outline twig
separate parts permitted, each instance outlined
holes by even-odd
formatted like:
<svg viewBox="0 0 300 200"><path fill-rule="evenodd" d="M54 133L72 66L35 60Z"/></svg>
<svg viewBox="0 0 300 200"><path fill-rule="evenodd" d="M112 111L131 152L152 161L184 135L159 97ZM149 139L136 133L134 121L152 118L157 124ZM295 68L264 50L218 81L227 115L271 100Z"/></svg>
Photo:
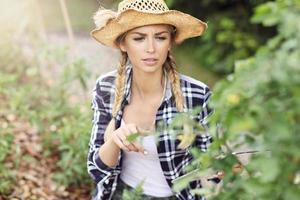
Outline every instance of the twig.
<svg viewBox="0 0 300 200"><path fill-rule="evenodd" d="M59 0L64 20L68 35L70 43L70 48L73 49L74 45L74 36L73 31L72 29L70 20L68 11L65 0Z"/></svg>

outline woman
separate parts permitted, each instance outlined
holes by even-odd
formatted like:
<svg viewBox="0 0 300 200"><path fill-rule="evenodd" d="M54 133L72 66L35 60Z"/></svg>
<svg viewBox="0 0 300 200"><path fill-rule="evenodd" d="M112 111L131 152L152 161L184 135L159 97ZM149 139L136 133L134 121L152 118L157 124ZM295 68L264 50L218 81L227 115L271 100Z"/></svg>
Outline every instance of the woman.
<svg viewBox="0 0 300 200"><path fill-rule="evenodd" d="M191 16L175 10L169 10L167 6L163 0L124 0L119 5L117 13L109 10L100 9L94 17L97 28L90 34L101 44L121 50L121 58L117 70L104 75L97 80L92 104L94 112L93 126L88 157L88 172L97 184L93 199L121 199L122 188L133 188L142 183L143 199L202 199L203 197L191 194L190 190L201 187L200 181L191 182L187 188L177 193L172 191L172 181L184 174L183 170L193 159L189 151L190 146L196 146L205 151L212 138L208 133L197 135L194 143L188 146L182 142L173 139L169 131L163 131L159 134L157 143L154 135L146 135L140 140L129 141L128 136L145 132L155 132L158 124L162 122L168 126L177 113L189 111L197 106L201 106L202 110L196 117L197 122L207 127L207 117L214 111L207 106L211 93L207 85L190 77L182 75L177 72L175 63L170 53L173 43L179 43L188 38L200 36L207 27L205 23Z"/></svg>

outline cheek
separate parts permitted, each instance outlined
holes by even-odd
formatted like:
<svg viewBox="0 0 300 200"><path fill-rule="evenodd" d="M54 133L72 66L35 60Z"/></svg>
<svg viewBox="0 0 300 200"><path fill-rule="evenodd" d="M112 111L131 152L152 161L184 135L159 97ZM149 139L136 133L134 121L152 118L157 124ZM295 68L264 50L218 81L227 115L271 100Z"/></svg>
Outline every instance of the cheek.
<svg viewBox="0 0 300 200"><path fill-rule="evenodd" d="M137 55L139 51L139 49L135 47L129 47L128 49L127 47L127 52L130 57L134 58L136 55L137 57Z"/></svg>
<svg viewBox="0 0 300 200"><path fill-rule="evenodd" d="M159 54L161 55L165 55L166 56L168 54L169 48L170 47L168 43L162 43L164 44L160 44L157 49L158 49Z"/></svg>
<svg viewBox="0 0 300 200"><path fill-rule="evenodd" d="M137 45L131 44L133 45L128 46L127 50L128 54L131 54L133 56L139 56L139 53L140 55L143 49L142 45Z"/></svg>
<svg viewBox="0 0 300 200"><path fill-rule="evenodd" d="M158 50L162 52L168 52L168 51L170 47L170 43L168 42L161 42L163 43L159 43L158 46Z"/></svg>
<svg viewBox="0 0 300 200"><path fill-rule="evenodd" d="M142 56L141 57L142 50L136 47L134 48L129 48L127 49L127 53L129 58L132 63L136 63L140 61L138 60L140 60Z"/></svg>

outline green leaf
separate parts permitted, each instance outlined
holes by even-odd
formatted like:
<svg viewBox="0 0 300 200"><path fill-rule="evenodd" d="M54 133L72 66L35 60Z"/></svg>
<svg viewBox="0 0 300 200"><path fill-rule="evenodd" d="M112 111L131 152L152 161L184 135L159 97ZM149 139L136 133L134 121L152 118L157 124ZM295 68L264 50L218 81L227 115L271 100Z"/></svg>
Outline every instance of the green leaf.
<svg viewBox="0 0 300 200"><path fill-rule="evenodd" d="M253 166L255 164L258 170L261 174L259 177L262 183L266 183L274 181L276 179L280 172L280 167L277 158L273 158L272 157L268 158L262 158L258 159L255 163L249 163Z"/></svg>
<svg viewBox="0 0 300 200"><path fill-rule="evenodd" d="M136 141L134 140L138 140L136 139L141 135L139 133L135 133L134 134L130 134L130 135L126 137L128 138L126 138L128 142L131 142L129 143Z"/></svg>
<svg viewBox="0 0 300 200"><path fill-rule="evenodd" d="M251 22L256 23L261 23L266 26L273 26L279 23L279 19L280 20L282 16L280 14L276 3L274 2L268 2L266 3L261 5L255 8L255 15L251 18Z"/></svg>
<svg viewBox="0 0 300 200"><path fill-rule="evenodd" d="M206 188L198 188L200 189L195 189L191 190L191 193L195 195L198 195L207 196L213 193L212 192L210 189Z"/></svg>
<svg viewBox="0 0 300 200"><path fill-rule="evenodd" d="M200 179L200 178L206 176L208 172L208 170L201 170L197 169L197 170L192 171L179 177L174 180L173 181L173 190L176 192L178 192L186 188L189 183L189 182Z"/></svg>

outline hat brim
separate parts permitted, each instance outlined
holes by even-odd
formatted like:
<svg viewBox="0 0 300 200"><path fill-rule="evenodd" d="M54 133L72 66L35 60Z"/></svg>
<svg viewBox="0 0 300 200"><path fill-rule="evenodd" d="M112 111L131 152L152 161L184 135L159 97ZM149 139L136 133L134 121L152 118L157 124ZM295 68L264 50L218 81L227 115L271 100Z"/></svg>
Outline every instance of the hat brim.
<svg viewBox="0 0 300 200"><path fill-rule="evenodd" d="M131 9L129 9L120 14L117 18L109 21L105 26L98 29L91 30L91 36L103 45L115 48L119 48L115 42L118 37L122 34L126 32L135 28L147 25L158 24L167 24L175 26L176 30L175 43L179 44L186 39L199 36L203 34L207 27L206 23L188 14L183 13L179 11L174 10L170 10L162 13L149 13L141 12Z"/></svg>

